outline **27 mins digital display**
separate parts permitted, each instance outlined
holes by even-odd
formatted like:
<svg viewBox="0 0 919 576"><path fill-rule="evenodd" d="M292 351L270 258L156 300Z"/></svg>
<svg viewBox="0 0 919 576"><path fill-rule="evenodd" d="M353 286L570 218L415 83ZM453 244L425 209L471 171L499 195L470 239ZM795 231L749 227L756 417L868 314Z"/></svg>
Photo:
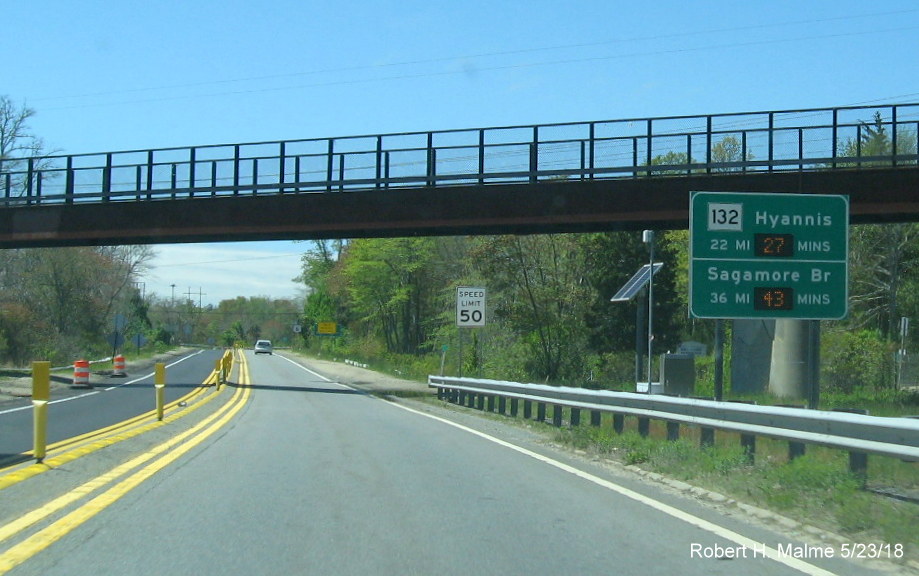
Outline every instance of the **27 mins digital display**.
<svg viewBox="0 0 919 576"><path fill-rule="evenodd" d="M754 256L767 257L788 258L794 256L794 234L765 233L756 233L754 236Z"/></svg>

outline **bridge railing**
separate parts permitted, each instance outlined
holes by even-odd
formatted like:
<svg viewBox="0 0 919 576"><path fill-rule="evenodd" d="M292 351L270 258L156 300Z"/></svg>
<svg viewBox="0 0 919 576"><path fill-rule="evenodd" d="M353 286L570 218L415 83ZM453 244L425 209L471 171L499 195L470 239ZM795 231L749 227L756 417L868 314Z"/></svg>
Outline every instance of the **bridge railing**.
<svg viewBox="0 0 919 576"><path fill-rule="evenodd" d="M721 172L838 169L872 165L917 165L919 142L919 104L890 105L637 119L407 133L50 156L0 160L0 205L11 207L34 204L156 200L220 196L358 191L390 188L537 182L552 179L633 178Z"/></svg>

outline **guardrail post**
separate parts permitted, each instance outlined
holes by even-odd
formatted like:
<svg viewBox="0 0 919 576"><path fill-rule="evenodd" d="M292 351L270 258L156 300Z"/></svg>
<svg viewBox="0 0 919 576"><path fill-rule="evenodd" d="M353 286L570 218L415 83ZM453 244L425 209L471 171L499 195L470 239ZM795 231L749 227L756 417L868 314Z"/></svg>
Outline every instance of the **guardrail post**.
<svg viewBox="0 0 919 576"><path fill-rule="evenodd" d="M712 428L706 428L704 427L700 429L700 447L704 448L714 446L715 442L715 430Z"/></svg>
<svg viewBox="0 0 919 576"><path fill-rule="evenodd" d="M866 453L856 452L849 452L849 470L858 481L861 488L865 487L867 483L868 456Z"/></svg>
<svg viewBox="0 0 919 576"><path fill-rule="evenodd" d="M546 404L541 402L537 404L537 420L540 422L544 422L546 419Z"/></svg>
<svg viewBox="0 0 919 576"><path fill-rule="evenodd" d="M868 454L861 452L855 452L849 451L849 470L858 481L861 488L865 487L867 483ZM868 410L862 409L844 409L834 409L833 412L840 412L864 415L868 415Z"/></svg>
<svg viewBox="0 0 919 576"><path fill-rule="evenodd" d="M641 437L648 437L650 432L650 418L644 417L638 417L638 431Z"/></svg>
<svg viewBox="0 0 919 576"><path fill-rule="evenodd" d="M488 395L487 398L487 411L491 413L495 412L495 396L493 395Z"/></svg>
<svg viewBox="0 0 919 576"><path fill-rule="evenodd" d="M529 400L524 400L524 419L528 420L532 418L532 402Z"/></svg>
<svg viewBox="0 0 919 576"><path fill-rule="evenodd" d="M558 405L553 405L553 425L556 427L561 427L562 423L562 406Z"/></svg>
<svg viewBox="0 0 919 576"><path fill-rule="evenodd" d="M675 441L679 440L680 432L680 424L677 422L673 422L669 421L666 423L667 433L667 441Z"/></svg>
<svg viewBox="0 0 919 576"><path fill-rule="evenodd" d="M501 415L505 415L507 407L507 398L504 396L500 396L498 399L498 411Z"/></svg>
<svg viewBox="0 0 919 576"><path fill-rule="evenodd" d="M580 425L580 409L572 407L571 410L570 420L570 424L572 427Z"/></svg>
<svg viewBox="0 0 919 576"><path fill-rule="evenodd" d="M157 417L158 421L162 421L164 416L165 392L166 379L165 378L165 363L156 363L154 381L155 385L156 405Z"/></svg>
<svg viewBox="0 0 919 576"><path fill-rule="evenodd" d="M478 394L476 398L476 408L479 410L484 411L485 409L485 394Z"/></svg>
<svg viewBox="0 0 919 576"><path fill-rule="evenodd" d="M519 415L518 414L519 399L515 398L511 399L510 407L511 413L510 415L515 418Z"/></svg>
<svg viewBox="0 0 919 576"><path fill-rule="evenodd" d="M591 426L597 427L601 425L601 411L591 411Z"/></svg>
<svg viewBox="0 0 919 576"><path fill-rule="evenodd" d="M457 403L462 406L465 405L466 397L466 392L462 390L457 391L456 399L456 403Z"/></svg>
<svg viewBox="0 0 919 576"><path fill-rule="evenodd" d="M32 392L33 414L33 455L37 462L41 463L46 456L47 436L47 413L50 396L50 361L34 361L33 366L33 385Z"/></svg>
<svg viewBox="0 0 919 576"><path fill-rule="evenodd" d="M804 443L794 442L788 442L788 459L789 461L793 460L798 457L805 455L806 450L806 446Z"/></svg>
<svg viewBox="0 0 919 576"><path fill-rule="evenodd" d="M617 414L613 414L613 427L614 431L618 434L622 434L624 429L624 415L616 413Z"/></svg>
<svg viewBox="0 0 919 576"><path fill-rule="evenodd" d="M747 460L751 464L753 464L755 460L756 444L756 435L740 434L740 442Z"/></svg>

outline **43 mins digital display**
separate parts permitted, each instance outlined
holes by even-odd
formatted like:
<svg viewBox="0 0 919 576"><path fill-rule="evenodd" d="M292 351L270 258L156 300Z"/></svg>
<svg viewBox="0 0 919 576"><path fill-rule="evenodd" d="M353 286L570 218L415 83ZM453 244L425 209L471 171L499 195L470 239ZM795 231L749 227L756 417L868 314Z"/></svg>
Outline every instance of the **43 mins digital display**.
<svg viewBox="0 0 919 576"><path fill-rule="evenodd" d="M789 287L755 287L753 295L753 304L754 310L792 310L794 302L794 290Z"/></svg>

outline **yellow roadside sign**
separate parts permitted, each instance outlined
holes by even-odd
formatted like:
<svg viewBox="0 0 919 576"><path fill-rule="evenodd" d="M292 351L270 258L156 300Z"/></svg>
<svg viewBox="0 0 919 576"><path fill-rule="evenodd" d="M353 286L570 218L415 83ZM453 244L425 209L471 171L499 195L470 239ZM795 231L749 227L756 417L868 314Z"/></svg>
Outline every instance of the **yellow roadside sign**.
<svg viewBox="0 0 919 576"><path fill-rule="evenodd" d="M337 323L333 322L319 322L317 325L317 333L323 335L333 335L337 334Z"/></svg>

